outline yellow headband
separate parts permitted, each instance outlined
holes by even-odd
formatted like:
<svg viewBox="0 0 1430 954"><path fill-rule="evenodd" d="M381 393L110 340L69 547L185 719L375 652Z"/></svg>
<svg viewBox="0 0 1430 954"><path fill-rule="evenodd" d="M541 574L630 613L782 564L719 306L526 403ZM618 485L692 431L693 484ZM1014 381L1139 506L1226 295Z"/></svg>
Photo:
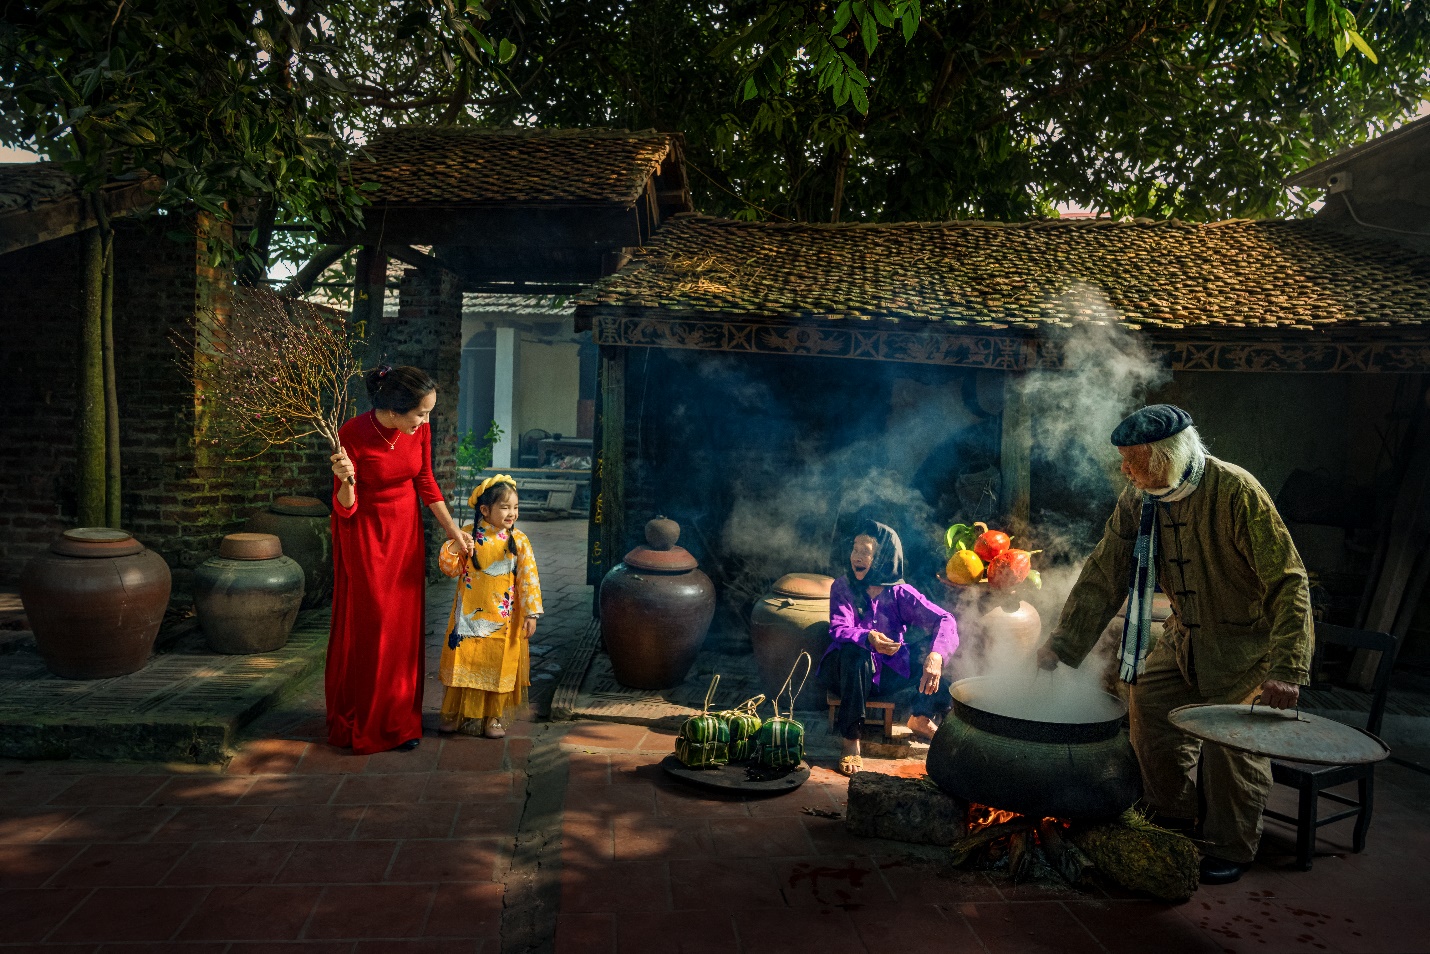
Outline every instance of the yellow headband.
<svg viewBox="0 0 1430 954"><path fill-rule="evenodd" d="M513 491L517 489L516 481L511 476L498 474L483 481L475 488L469 498L469 506L476 508L480 496L497 483L506 483L512 485Z"/></svg>

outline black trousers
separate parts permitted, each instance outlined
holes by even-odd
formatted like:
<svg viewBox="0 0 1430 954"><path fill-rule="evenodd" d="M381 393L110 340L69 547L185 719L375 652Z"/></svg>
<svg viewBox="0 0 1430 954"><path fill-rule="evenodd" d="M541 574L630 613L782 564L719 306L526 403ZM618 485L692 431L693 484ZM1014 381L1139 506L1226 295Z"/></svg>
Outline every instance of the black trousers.
<svg viewBox="0 0 1430 954"><path fill-rule="evenodd" d="M838 695L841 701L836 717L836 729L844 739L857 739L865 717L866 701L888 699L909 688L913 688L912 714L933 718L947 713L952 708L952 698L943 682L934 694L925 694L917 691L927 653L911 647L910 677L903 677L886 667L883 671L877 695L873 690L874 663L870 650L860 644L843 642L822 661L820 676L823 686Z"/></svg>

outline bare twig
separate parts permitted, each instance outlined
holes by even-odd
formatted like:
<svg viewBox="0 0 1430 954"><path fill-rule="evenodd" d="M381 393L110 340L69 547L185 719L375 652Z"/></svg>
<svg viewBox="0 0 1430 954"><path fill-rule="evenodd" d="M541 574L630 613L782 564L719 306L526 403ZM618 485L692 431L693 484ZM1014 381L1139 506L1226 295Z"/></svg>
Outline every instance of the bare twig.
<svg viewBox="0 0 1430 954"><path fill-rule="evenodd" d="M175 339L181 350L180 363L207 407L218 417L236 445L268 447L297 443L315 434L323 436L335 452L340 448L339 430L349 414L349 391L352 381L363 373L357 352L362 341L339 316L304 301L285 299L261 290L249 290L238 296L231 314L207 313L195 327L193 340Z"/></svg>

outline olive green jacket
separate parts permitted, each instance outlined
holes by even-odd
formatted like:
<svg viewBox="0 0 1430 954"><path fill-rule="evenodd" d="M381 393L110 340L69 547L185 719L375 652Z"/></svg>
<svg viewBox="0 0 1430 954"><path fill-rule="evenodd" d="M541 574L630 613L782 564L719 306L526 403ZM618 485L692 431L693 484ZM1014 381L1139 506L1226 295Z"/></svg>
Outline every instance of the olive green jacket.
<svg viewBox="0 0 1430 954"><path fill-rule="evenodd" d="M1219 694L1237 688L1249 691L1269 678L1306 685L1313 640L1308 578L1298 552L1268 493L1248 471L1209 456L1201 485L1185 499L1159 506L1155 579L1173 607L1160 638L1170 640L1183 675L1204 694ZM1076 667L1093 647L1126 598L1140 516L1142 494L1129 485L1107 523L1103 537L1084 567L1065 605L1050 645L1064 663Z"/></svg>

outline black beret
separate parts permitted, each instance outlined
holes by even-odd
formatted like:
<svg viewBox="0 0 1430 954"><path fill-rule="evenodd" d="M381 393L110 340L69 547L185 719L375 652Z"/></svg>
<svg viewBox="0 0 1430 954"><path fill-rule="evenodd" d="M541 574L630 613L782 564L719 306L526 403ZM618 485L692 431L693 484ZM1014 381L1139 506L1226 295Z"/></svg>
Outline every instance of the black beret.
<svg viewBox="0 0 1430 954"><path fill-rule="evenodd" d="M1150 444L1170 437L1184 430L1193 423L1190 414L1181 408L1168 404L1158 404L1145 407L1126 417L1114 430L1111 436L1111 444L1122 447Z"/></svg>

